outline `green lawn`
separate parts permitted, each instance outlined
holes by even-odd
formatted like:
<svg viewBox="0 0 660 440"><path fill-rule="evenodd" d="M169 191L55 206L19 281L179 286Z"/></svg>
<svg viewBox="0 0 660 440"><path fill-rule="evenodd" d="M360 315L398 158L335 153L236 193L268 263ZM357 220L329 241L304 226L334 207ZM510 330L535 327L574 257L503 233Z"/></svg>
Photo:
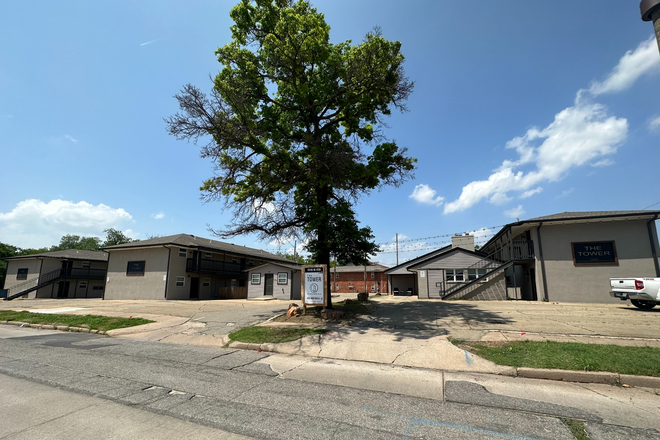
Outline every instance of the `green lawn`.
<svg viewBox="0 0 660 440"><path fill-rule="evenodd" d="M570 343L547 341L543 342L523 341L490 345L478 342L469 342L452 340L451 342L465 349L497 364L518 367L541 368L570 370L611 372L625 374L653 376L660 377L660 348L642 347L625 347L614 345Z"/></svg>
<svg viewBox="0 0 660 440"><path fill-rule="evenodd" d="M278 343L292 341L308 335L319 334L324 334L329 330L323 329L286 328L277 327L253 326L244 328L228 335L231 340L248 343Z"/></svg>
<svg viewBox="0 0 660 440"><path fill-rule="evenodd" d="M103 332L115 329L136 326L155 322L141 318L126 318L110 317L94 315L43 314L33 313L26 311L12 311L6 310L0 312L0 321L18 321L33 324L43 324L60 326L64 325L72 327L80 327L103 331Z"/></svg>

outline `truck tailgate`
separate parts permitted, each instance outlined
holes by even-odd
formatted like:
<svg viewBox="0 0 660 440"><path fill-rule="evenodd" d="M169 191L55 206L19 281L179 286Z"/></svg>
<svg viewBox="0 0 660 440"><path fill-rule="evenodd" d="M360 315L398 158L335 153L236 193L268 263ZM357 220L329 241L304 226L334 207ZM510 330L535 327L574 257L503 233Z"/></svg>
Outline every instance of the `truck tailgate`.
<svg viewBox="0 0 660 440"><path fill-rule="evenodd" d="M635 278L610 278L611 290L636 290L635 283Z"/></svg>

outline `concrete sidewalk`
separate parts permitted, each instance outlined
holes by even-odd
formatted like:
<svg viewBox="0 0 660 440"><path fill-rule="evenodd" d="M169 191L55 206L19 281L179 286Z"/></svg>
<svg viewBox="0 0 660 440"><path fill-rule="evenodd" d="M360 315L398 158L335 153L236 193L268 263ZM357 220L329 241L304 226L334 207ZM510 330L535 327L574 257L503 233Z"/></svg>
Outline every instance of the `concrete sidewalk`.
<svg viewBox="0 0 660 440"><path fill-rule="evenodd" d="M500 366L460 349L449 342L449 338L483 341L549 340L571 342L660 347L660 339L655 337L660 324L660 311L642 312L627 304L563 304L520 302L423 301L410 297L382 297L371 298L379 306L374 314L361 317L351 326L340 326L330 323L315 326L330 329L327 335L308 337L282 344L255 344L232 343L232 347L311 357L371 362L418 368L511 375L519 374L514 368ZM227 334L247 325L263 325L309 327L304 324L264 322L285 310L289 302L274 301L260 302L240 300L218 301L166 301L35 300L14 302L7 309L52 309L78 306L80 310L68 310L74 314L97 314L111 316L137 316L157 321L151 324L107 332L112 337L182 344L222 347L230 342ZM594 381L603 381L595 375Z"/></svg>

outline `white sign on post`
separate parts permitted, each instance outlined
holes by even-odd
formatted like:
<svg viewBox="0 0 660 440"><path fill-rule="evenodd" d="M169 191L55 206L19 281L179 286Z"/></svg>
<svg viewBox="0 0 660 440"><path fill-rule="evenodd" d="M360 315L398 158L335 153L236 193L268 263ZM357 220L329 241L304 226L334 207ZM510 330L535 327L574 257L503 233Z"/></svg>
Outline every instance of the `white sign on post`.
<svg viewBox="0 0 660 440"><path fill-rule="evenodd" d="M304 268L304 296L303 303L306 305L325 305L324 286L324 267L320 266L308 266Z"/></svg>

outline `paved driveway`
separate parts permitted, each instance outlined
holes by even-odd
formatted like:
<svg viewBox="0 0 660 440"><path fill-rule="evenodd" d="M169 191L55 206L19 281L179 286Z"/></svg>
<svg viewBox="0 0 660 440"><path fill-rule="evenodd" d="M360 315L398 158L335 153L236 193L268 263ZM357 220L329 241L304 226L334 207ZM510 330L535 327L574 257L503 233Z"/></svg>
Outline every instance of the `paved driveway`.
<svg viewBox="0 0 660 440"><path fill-rule="evenodd" d="M433 334L473 340L494 339L493 333L504 335L508 339L524 336L530 340L534 334L562 335L564 339L585 342L584 338L609 337L618 338L660 340L660 308L649 311L642 311L625 302L618 304L602 304L552 303L512 301L452 301L420 300L410 297L383 297L375 299L380 306L374 315L366 317L355 323L359 327L388 329L393 333L402 337L416 337L425 338Z"/></svg>

